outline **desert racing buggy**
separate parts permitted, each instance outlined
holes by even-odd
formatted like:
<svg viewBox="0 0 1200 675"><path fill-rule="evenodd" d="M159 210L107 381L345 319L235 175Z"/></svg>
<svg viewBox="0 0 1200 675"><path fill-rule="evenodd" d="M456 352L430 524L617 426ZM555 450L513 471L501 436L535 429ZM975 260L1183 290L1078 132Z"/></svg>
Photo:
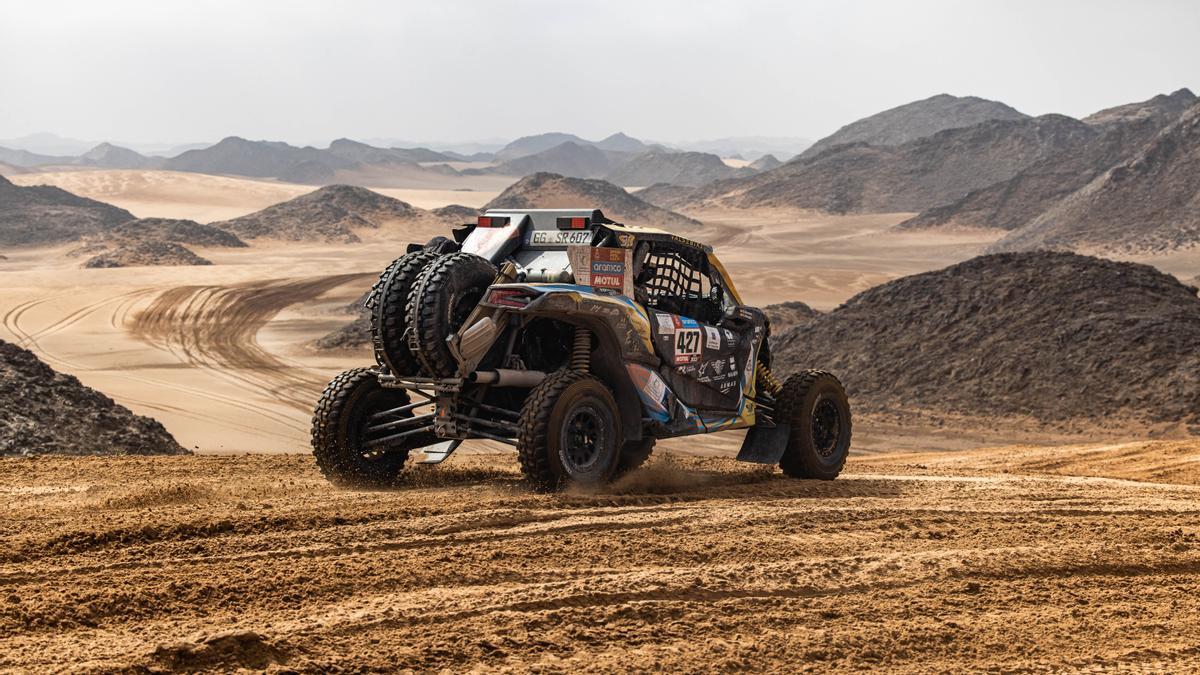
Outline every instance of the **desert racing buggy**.
<svg viewBox="0 0 1200 675"><path fill-rule="evenodd" d="M385 485L393 482L414 451L422 464L443 462L465 439L485 439L515 445L522 473L535 490L552 491L570 484L597 486L644 463L658 439L748 428L738 460L779 465L789 477L834 479L845 464L851 438L850 410L842 384L830 373L808 369L780 383L770 371L769 323L762 310L746 306L710 247L662 230L618 225L597 209L515 209L488 211L475 222L422 246L414 244L385 270L365 301L371 312L376 367L350 369L329 382L313 415L312 443L317 465L328 479L340 484Z"/></svg>

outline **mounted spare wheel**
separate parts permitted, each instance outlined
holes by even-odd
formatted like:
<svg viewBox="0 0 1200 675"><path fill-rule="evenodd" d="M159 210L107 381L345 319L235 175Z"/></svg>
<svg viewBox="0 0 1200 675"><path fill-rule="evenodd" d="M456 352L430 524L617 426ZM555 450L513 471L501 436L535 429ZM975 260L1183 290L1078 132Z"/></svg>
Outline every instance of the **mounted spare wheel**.
<svg viewBox="0 0 1200 675"><path fill-rule="evenodd" d="M497 276L497 268L487 260L471 253L457 252L438 258L422 272L410 297L407 310L408 336L408 349L416 357L424 374L430 377L453 377L458 365L446 344L446 338L459 330Z"/></svg>
<svg viewBox="0 0 1200 675"><path fill-rule="evenodd" d="M418 362L410 350L405 335L408 323L406 314L407 306L419 276L429 264L442 254L436 249L426 248L405 255L397 259L382 273L366 302L372 313L371 329L373 347L377 363L395 375L416 375L419 369Z"/></svg>

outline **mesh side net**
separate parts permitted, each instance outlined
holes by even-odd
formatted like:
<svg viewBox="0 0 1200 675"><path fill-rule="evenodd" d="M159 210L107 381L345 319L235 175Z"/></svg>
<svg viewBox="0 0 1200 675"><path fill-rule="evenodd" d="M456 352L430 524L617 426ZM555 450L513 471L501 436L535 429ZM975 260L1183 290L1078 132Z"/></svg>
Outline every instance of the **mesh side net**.
<svg viewBox="0 0 1200 675"><path fill-rule="evenodd" d="M702 271L703 265L699 254L693 251L679 250L659 250L649 254L646 263L655 267L654 276L645 283L644 287L651 301L669 297L686 298L704 298L706 277Z"/></svg>

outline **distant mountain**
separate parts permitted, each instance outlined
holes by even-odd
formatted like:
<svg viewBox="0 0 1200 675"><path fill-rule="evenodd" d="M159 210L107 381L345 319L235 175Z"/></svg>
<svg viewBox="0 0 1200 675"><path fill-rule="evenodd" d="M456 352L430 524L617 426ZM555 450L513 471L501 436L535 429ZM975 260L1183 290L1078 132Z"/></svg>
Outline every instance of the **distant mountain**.
<svg viewBox="0 0 1200 675"><path fill-rule="evenodd" d="M993 228L1014 230L1024 225L1062 199L1083 187L1099 175L1138 152L1164 128L1179 118L1182 112L1180 101L1196 98L1184 89L1169 96L1161 95L1145 101L1112 108L1087 118L1100 133L1082 147L1055 154L1028 167L1009 179L971 192L960 199L934 207L901 224L900 229L915 229L946 226Z"/></svg>
<svg viewBox="0 0 1200 675"><path fill-rule="evenodd" d="M762 156L750 164L749 167L757 171L767 171L781 166L784 163L771 154L767 154Z"/></svg>
<svg viewBox="0 0 1200 675"><path fill-rule="evenodd" d="M645 186L657 183L666 183L685 186L699 186L715 181L753 173L753 171L740 171L727 165L717 155L697 152L660 152L647 152L636 156L612 171L606 178L610 182L624 186Z"/></svg>
<svg viewBox="0 0 1200 675"><path fill-rule="evenodd" d="M509 143L495 153L496 161L503 162L518 158L543 152L564 143L571 142L577 145L592 145L587 141L573 134L557 132L551 132L536 135L521 137Z"/></svg>
<svg viewBox="0 0 1200 675"><path fill-rule="evenodd" d="M496 152L495 159L500 163L546 151L568 142L580 146L592 146L605 151L628 153L635 153L647 151L650 147L638 140L621 133L614 134L600 141L589 141L572 134L553 132L518 138Z"/></svg>
<svg viewBox="0 0 1200 675"><path fill-rule="evenodd" d="M526 177L511 186L485 206L484 210L496 208L599 208L609 217L630 225L652 226L679 231L686 231L701 226L698 221L650 204L634 196L617 186L602 180L572 178L549 173L538 173Z"/></svg>
<svg viewBox="0 0 1200 675"><path fill-rule="evenodd" d="M607 152L590 144L566 141L546 150L512 159L477 172L516 176L524 176L539 172L547 172L582 178L593 178L603 176L610 172L617 161L618 153Z"/></svg>
<svg viewBox="0 0 1200 675"><path fill-rule="evenodd" d="M1047 157L1081 148L1099 134L1095 128L1060 114L1013 120L993 120L966 128L949 129L897 146L875 146L862 143L834 146L814 156L801 157L775 169L746 178L717 182L697 191L692 201L713 201L740 207L770 206L820 210L834 213L919 211L960 198L971 191L1005 180Z"/></svg>
<svg viewBox="0 0 1200 675"><path fill-rule="evenodd" d="M619 132L593 144L600 149L608 151L630 153L639 153L647 151L650 148L644 143L623 133Z"/></svg>
<svg viewBox="0 0 1200 675"><path fill-rule="evenodd" d="M84 165L104 168L119 169L137 169L156 168L163 163L163 159L146 157L135 151L105 142L98 145L79 157L79 163Z"/></svg>
<svg viewBox="0 0 1200 675"><path fill-rule="evenodd" d="M61 165L70 164L76 161L76 157L42 155L21 149L12 149L0 146L0 162L11 165L25 168L44 165Z"/></svg>
<svg viewBox="0 0 1200 675"><path fill-rule="evenodd" d="M303 183L320 181L333 178L335 170L352 168L356 162L339 157L327 151L311 147L298 148L282 142L252 141L237 137L229 137L208 148L188 151L163 163L164 168L171 170L213 174L227 174L253 177L274 178Z"/></svg>
<svg viewBox="0 0 1200 675"><path fill-rule="evenodd" d="M740 156L751 160L767 154L790 158L801 153L813 144L811 140L802 138L786 137L744 136L682 142L661 142L661 145L674 149L712 153L724 157Z"/></svg>
<svg viewBox="0 0 1200 675"><path fill-rule="evenodd" d="M246 239L264 238L297 241L318 241L352 243L360 241L354 229L376 229L388 223L418 220L425 216L425 212L399 200L359 187L343 185L331 185L242 217L211 224Z"/></svg>
<svg viewBox="0 0 1200 675"><path fill-rule="evenodd" d="M1160 117L1164 115L1178 116L1198 101L1197 97L1188 89L1182 88L1170 94L1161 94L1145 101L1127 104L1105 109L1083 118L1084 123L1101 126L1126 123L1150 117Z"/></svg>
<svg viewBox="0 0 1200 675"><path fill-rule="evenodd" d="M111 229L135 218L128 211L97 201L77 196L59 188L51 186L16 186L0 175L0 246L50 245L75 240L86 234L96 233Z"/></svg>
<svg viewBox="0 0 1200 675"><path fill-rule="evenodd" d="M831 135L818 141L800 155L805 158L814 157L838 145L853 143L863 143L876 146L897 146L950 129L971 127L987 121L1000 120L1020 120L1029 117L1004 104L976 97L959 97L946 94L942 94L893 108L856 121L843 127Z"/></svg>
<svg viewBox="0 0 1200 675"><path fill-rule="evenodd" d="M328 148L329 153L346 160L366 164L438 162L454 161L454 157L425 148L379 148L363 143L344 138L333 141Z"/></svg>
<svg viewBox="0 0 1200 675"><path fill-rule="evenodd" d="M0 140L0 146L29 151L34 154L63 157L68 156L78 156L96 145L96 142L71 138L65 138L48 132L40 132L16 138Z"/></svg>
<svg viewBox="0 0 1200 675"><path fill-rule="evenodd" d="M1139 151L1064 198L993 246L994 251L1030 250L1043 248L1122 253L1155 252L1200 246L1200 103L1188 109L1179 119L1164 129Z"/></svg>

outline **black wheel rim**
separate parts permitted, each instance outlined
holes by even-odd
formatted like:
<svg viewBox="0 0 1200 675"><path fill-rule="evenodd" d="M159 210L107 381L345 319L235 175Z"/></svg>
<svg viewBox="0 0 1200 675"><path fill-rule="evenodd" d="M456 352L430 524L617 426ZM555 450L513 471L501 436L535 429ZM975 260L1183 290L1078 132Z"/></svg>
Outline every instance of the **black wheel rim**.
<svg viewBox="0 0 1200 675"><path fill-rule="evenodd" d="M450 325L451 329L456 331L462 327L466 320L479 303L482 298L482 293L470 293L460 297L453 307L450 314Z"/></svg>
<svg viewBox="0 0 1200 675"><path fill-rule="evenodd" d="M377 390L367 393L364 400L358 407L358 411L353 422L355 445L354 451L360 459L368 461L378 461L390 454L390 448L379 444L372 437L376 438L388 435L389 432L377 432L371 435L367 429L374 424L410 417L411 413L390 416L386 419L372 422L371 418L374 414L401 405L402 402L390 396L384 391Z"/></svg>
<svg viewBox="0 0 1200 675"><path fill-rule="evenodd" d="M561 448L564 464L571 473L583 472L591 468L598 461L607 440L604 419L597 410L590 406L583 406L572 411L563 427Z"/></svg>
<svg viewBox="0 0 1200 675"><path fill-rule="evenodd" d="M825 459L833 456L837 450L841 433L841 413L835 401L828 398L820 398L815 405L812 417L812 438L814 447L818 455Z"/></svg>

